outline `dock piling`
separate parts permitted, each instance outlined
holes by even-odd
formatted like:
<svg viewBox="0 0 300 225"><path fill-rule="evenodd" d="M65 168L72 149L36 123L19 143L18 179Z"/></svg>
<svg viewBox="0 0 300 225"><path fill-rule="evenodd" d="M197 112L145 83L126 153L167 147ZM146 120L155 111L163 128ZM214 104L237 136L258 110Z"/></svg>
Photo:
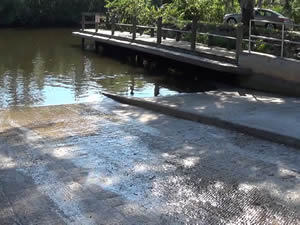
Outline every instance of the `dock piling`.
<svg viewBox="0 0 300 225"><path fill-rule="evenodd" d="M85 47L85 38L82 38L81 41L81 46L83 50Z"/></svg>

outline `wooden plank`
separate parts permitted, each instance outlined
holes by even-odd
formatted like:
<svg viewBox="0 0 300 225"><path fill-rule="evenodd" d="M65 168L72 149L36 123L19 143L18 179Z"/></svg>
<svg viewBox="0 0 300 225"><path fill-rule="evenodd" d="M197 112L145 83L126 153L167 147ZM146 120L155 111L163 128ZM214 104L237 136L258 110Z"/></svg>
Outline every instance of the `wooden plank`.
<svg viewBox="0 0 300 225"><path fill-rule="evenodd" d="M175 29L166 28L162 28L163 31L177 32L182 33L191 33L191 31L187 31Z"/></svg>

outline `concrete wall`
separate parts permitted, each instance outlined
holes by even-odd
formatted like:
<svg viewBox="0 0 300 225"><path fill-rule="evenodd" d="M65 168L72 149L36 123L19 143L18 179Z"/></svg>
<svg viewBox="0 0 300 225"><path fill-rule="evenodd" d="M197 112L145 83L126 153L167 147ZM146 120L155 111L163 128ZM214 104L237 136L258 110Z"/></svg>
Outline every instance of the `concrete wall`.
<svg viewBox="0 0 300 225"><path fill-rule="evenodd" d="M257 53L253 53L249 54L244 52L240 55L239 62L239 66L242 68L250 69L254 72L250 75L243 76L238 78L240 85L253 88L260 90L273 92L283 94L296 96L300 96L300 61L291 59L287 59L265 54Z"/></svg>

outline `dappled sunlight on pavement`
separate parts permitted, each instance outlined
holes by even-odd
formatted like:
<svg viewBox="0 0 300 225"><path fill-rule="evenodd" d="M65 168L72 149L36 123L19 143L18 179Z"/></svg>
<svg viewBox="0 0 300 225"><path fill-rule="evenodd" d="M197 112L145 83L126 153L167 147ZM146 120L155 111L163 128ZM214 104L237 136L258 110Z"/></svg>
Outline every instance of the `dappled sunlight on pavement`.
<svg viewBox="0 0 300 225"><path fill-rule="evenodd" d="M33 221L39 224L190 224L298 224L300 216L300 169L299 164L300 156L297 150L232 132L174 118L129 106L118 104L110 100L106 100L101 103L93 104L67 105L26 109L18 108L0 112L7 119L0 132L0 201L0 220L7 224L14 220L19 224L29 224Z"/></svg>

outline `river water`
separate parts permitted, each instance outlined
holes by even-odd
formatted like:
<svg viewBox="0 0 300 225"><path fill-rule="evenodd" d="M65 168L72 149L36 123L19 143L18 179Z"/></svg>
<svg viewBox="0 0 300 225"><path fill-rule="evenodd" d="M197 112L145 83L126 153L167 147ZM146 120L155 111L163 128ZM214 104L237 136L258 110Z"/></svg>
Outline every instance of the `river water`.
<svg viewBox="0 0 300 225"><path fill-rule="evenodd" d="M80 40L71 35L72 29L0 29L0 108L4 108L16 106L38 106L68 104L95 101L102 99L101 91L108 91L124 95L128 95L138 97L147 97L173 95L190 91L189 87L195 86L193 81L187 81L177 80L173 77L166 74L149 74L144 68L135 66L112 57L97 54L91 50L87 50L83 51L80 47ZM198 91L197 88L192 91Z"/></svg>

